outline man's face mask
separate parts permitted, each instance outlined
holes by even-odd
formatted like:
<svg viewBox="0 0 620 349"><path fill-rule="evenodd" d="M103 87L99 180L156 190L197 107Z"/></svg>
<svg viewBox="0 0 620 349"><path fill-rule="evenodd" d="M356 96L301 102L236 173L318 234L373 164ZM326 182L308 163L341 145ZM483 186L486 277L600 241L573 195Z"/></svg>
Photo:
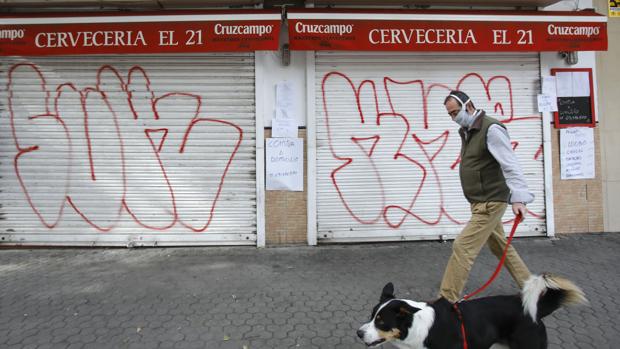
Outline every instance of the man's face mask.
<svg viewBox="0 0 620 349"><path fill-rule="evenodd" d="M461 109L457 115L455 116L453 120L458 124L463 127L468 128L472 125L475 118L474 115L470 115L467 111L467 104L470 103L471 99L470 99L463 103Z"/></svg>

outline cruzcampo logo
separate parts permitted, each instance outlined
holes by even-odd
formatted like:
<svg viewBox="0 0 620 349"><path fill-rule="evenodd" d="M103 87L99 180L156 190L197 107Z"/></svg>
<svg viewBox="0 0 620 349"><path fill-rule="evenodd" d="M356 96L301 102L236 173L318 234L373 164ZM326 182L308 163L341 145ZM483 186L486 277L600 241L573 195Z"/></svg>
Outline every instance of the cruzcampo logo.
<svg viewBox="0 0 620 349"><path fill-rule="evenodd" d="M609 17L620 17L620 0L609 0Z"/></svg>

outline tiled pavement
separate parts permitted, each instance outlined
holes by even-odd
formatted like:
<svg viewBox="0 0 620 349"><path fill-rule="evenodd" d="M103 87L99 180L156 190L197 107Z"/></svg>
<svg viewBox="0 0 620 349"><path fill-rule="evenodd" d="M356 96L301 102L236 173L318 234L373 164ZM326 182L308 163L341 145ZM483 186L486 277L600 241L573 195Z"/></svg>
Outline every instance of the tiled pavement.
<svg viewBox="0 0 620 349"><path fill-rule="evenodd" d="M210 248L0 250L0 348L235 348L239 349L272 348L365 348L355 335L355 330L368 316L385 282L394 281L398 297L426 300L434 298L446 262L451 250L451 243L427 242L411 242L395 244L376 244L273 248L261 249L242 247ZM549 271L569 277L583 288L590 301L590 306L561 309L545 320L551 348L616 348L620 333L620 301L616 293L620 286L620 234L583 234L562 236L558 239L526 238L515 241L516 247L533 272ZM485 249L476 263L468 285L470 291L485 281L498 261ZM518 292L505 270L485 294Z"/></svg>

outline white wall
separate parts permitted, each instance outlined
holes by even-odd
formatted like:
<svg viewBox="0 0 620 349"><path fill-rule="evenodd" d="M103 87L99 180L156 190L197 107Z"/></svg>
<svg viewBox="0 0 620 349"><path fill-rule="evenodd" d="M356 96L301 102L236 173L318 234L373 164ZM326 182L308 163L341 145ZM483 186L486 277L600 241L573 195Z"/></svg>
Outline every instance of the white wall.
<svg viewBox="0 0 620 349"><path fill-rule="evenodd" d="M263 103L264 127L270 127L275 111L276 93L276 83L283 81L287 81L291 82L296 92L296 104L292 111L294 117L297 121L299 126L306 126L306 84L305 79L306 57L305 51L292 51L290 55L290 65L284 66L281 61L281 51L256 51L256 64L261 65L264 73L262 83L258 81L263 87Z"/></svg>

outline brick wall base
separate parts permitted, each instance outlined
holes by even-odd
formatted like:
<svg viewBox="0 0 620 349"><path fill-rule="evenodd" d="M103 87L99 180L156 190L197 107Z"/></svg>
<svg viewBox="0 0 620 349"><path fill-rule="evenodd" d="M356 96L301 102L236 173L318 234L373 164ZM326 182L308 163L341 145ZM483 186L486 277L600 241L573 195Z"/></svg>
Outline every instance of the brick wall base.
<svg viewBox="0 0 620 349"><path fill-rule="evenodd" d="M555 233L569 233L602 232L604 229L603 222L604 214L603 210L602 189L600 158L600 143L599 130L597 126L594 130L595 146L595 178L588 180L561 180L560 163L560 133L559 129L552 128L552 146L554 206L555 228Z"/></svg>
<svg viewBox="0 0 620 349"><path fill-rule="evenodd" d="M304 139L304 189L302 192L282 191L266 191L265 197L266 203L266 217L265 221L266 237L266 245L291 245L307 244L307 170L306 133L305 129L299 129L299 137ZM271 129L265 130L265 138L271 137Z"/></svg>

